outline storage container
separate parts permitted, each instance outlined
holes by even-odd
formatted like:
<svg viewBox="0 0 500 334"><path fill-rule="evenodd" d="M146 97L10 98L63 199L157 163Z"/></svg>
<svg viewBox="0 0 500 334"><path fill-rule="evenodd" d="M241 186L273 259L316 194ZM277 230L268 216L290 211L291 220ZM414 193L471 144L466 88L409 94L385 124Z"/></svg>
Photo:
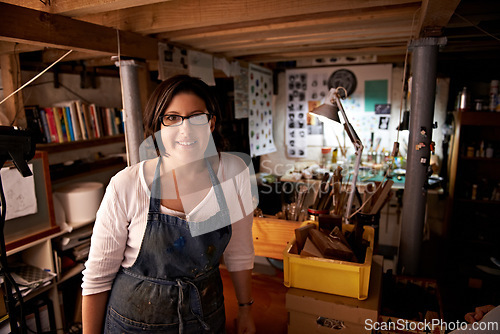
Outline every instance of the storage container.
<svg viewBox="0 0 500 334"><path fill-rule="evenodd" d="M288 314L288 334L338 333L349 334L372 333L366 325L374 323L378 320L381 300L382 284L382 274L383 256L379 255L374 255L373 257L370 282L369 295L366 300L358 300L353 298L294 288L290 288L286 294L286 307Z"/></svg>
<svg viewBox="0 0 500 334"><path fill-rule="evenodd" d="M54 192L64 208L67 223L71 226L76 228L95 220L97 211L100 205L104 192L103 184L98 182L77 182L60 187Z"/></svg>
<svg viewBox="0 0 500 334"><path fill-rule="evenodd" d="M284 250L284 282L285 286L333 294L355 298L362 300L368 298L369 280L373 254L374 230L372 226L364 226L363 239L368 241L370 245L366 250L365 260L364 263L356 263L322 258L301 256L297 254L297 248L294 237ZM345 223L342 227L343 232L353 230L354 225ZM301 225L303 226L309 223L317 224L317 222L311 221L306 221Z"/></svg>

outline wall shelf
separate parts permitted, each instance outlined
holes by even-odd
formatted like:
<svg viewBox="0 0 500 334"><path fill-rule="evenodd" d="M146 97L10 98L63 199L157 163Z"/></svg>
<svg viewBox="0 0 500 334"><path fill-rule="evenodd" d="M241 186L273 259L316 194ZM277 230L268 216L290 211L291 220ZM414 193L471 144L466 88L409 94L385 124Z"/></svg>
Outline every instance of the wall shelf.
<svg viewBox="0 0 500 334"><path fill-rule="evenodd" d="M37 149L45 151L49 153L58 153L67 151L72 150L82 149L91 147L124 142L124 134L119 135L102 137L94 139L75 141L60 143L37 144Z"/></svg>

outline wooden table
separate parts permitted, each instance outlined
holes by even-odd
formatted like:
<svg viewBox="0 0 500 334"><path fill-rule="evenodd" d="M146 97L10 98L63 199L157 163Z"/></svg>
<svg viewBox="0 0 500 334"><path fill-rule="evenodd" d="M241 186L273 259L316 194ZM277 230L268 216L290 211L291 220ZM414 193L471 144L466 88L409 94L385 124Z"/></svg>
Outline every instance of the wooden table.
<svg viewBox="0 0 500 334"><path fill-rule="evenodd" d="M283 260L283 252L286 246L295 236L294 230L300 226L302 222L285 220L273 218L266 218L254 217L253 222L253 228L252 228L255 252L255 256L259 256Z"/></svg>

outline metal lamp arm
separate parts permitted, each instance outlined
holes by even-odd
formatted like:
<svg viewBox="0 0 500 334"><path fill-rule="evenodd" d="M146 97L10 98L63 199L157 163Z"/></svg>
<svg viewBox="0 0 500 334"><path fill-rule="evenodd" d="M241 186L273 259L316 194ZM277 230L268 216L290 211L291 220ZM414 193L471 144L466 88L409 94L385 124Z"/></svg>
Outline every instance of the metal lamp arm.
<svg viewBox="0 0 500 334"><path fill-rule="evenodd" d="M356 151L359 147L359 146L363 147L362 143L356 132L350 123L347 117L344 109L341 102L340 97L338 93L338 89L339 88L335 89L332 88L333 92L332 93L332 97L333 99L340 111L344 120L344 127L351 141L355 147Z"/></svg>
<svg viewBox="0 0 500 334"><path fill-rule="evenodd" d="M344 128L354 146L356 154L356 158L354 168L352 184L347 203L345 218L347 222L349 222L351 211L352 204L354 199L354 195L356 191L356 186L359 169L361 163L361 159L363 148L364 148L360 139L356 132L350 123L347 117L343 107L341 103L339 94L337 92L339 88L335 89L332 88L330 92L332 96L332 102L335 102L337 106L341 113L344 120Z"/></svg>

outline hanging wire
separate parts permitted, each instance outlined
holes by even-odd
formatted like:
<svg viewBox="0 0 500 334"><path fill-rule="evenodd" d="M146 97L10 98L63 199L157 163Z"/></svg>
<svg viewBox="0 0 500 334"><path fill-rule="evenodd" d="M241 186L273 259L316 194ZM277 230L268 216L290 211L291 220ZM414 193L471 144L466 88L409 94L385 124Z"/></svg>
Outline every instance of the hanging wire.
<svg viewBox="0 0 500 334"><path fill-rule="evenodd" d="M464 21L475 27L475 28L479 30L485 34L500 42L500 38L497 37L485 30L480 27L464 17L459 14L455 12L454 15L455 15Z"/></svg>
<svg viewBox="0 0 500 334"><path fill-rule="evenodd" d="M403 107L404 89L406 81L406 77L409 49L409 45L412 39L413 39L415 18L416 15L420 9L417 9L413 14L411 30L410 36L406 50L405 55L402 83L401 96L400 104L399 117L399 124L401 124L402 110ZM396 143L397 141L399 144L399 134L400 130L398 128L397 133Z"/></svg>
<svg viewBox="0 0 500 334"><path fill-rule="evenodd" d="M67 52L57 60L50 65L44 70L30 80L26 83L10 94L1 101L0 100L0 105L2 104L11 97L23 89L42 75L46 72L52 67L63 59L73 51L74 50L70 50Z"/></svg>

